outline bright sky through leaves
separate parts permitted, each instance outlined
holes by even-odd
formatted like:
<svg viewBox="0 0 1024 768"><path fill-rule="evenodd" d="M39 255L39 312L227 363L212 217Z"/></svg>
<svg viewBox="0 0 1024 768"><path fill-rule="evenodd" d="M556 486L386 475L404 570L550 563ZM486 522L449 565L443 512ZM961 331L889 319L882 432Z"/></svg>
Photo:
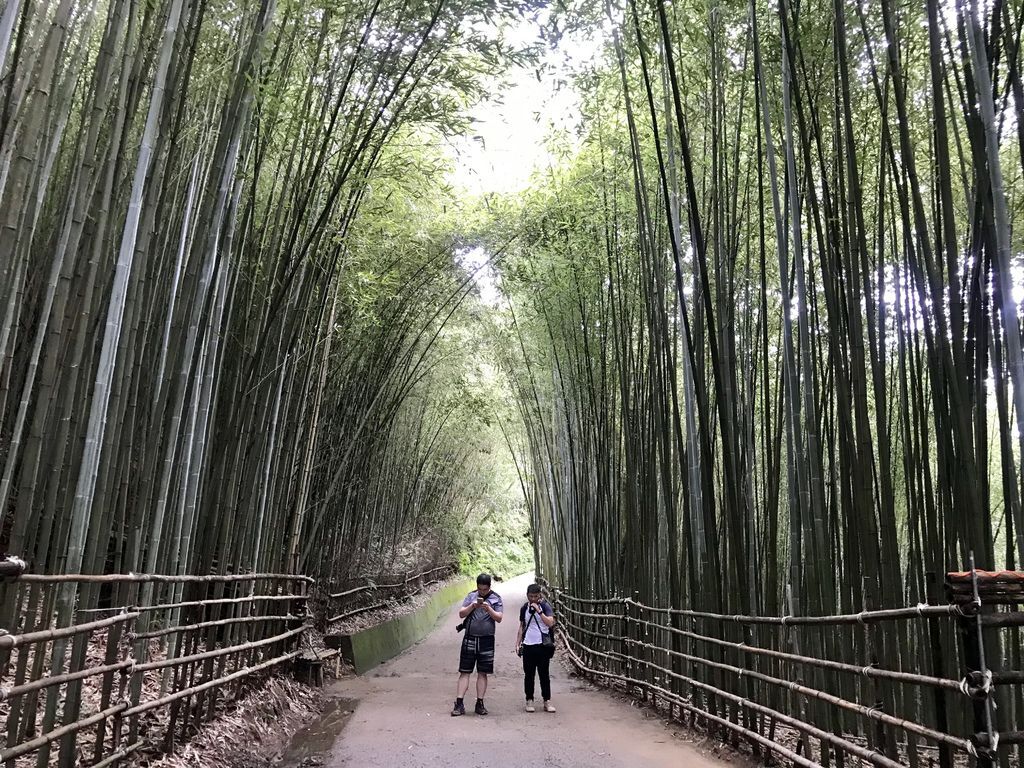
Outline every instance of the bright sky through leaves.
<svg viewBox="0 0 1024 768"><path fill-rule="evenodd" d="M479 103L473 111L476 132L452 141L453 169L450 181L470 194L479 196L516 194L529 187L532 175L547 168L554 161L546 140L554 134L574 142L578 132L580 116L579 98L573 83L573 73L593 63L598 56L603 39L600 35L585 38L571 35L562 39L557 50L546 49L544 72L525 68L512 71L489 100ZM473 279L482 301L493 308L503 301L498 273L488 262L490 255L480 246L459 253L458 261L469 272L475 272ZM540 29L535 23L524 21L510 31L509 37L514 44L527 45L540 41Z"/></svg>
<svg viewBox="0 0 1024 768"><path fill-rule="evenodd" d="M500 278L489 262L488 253L481 247L474 247L458 254L458 259L463 268L469 272L474 272L473 279L482 301L489 306L496 307L501 304L503 294L500 287Z"/></svg>
<svg viewBox="0 0 1024 768"><path fill-rule="evenodd" d="M472 114L475 124L475 132L452 142L454 169L451 182L473 195L514 194L528 187L532 173L548 167L552 158L545 141L553 133L572 138L576 137L579 120L579 99L572 82L573 73L595 61L602 42L601 36L583 37L568 35L560 41L556 50L548 49L544 56L545 69L539 74L533 67L511 71L503 83L496 83L493 97L477 105ZM509 31L509 38L514 44L527 45L540 41L540 30L536 23L524 21Z"/></svg>

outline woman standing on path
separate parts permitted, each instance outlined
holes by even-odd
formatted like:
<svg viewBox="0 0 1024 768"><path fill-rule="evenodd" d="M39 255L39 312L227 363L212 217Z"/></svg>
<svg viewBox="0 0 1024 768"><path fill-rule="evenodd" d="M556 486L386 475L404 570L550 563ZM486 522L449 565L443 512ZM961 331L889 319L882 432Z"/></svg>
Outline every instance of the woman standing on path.
<svg viewBox="0 0 1024 768"><path fill-rule="evenodd" d="M515 652L522 657L524 673L524 688L527 712L535 712L534 701L535 675L539 676L544 711L554 713L556 708L551 704L549 668L554 649L552 641L551 629L555 623L552 607L542 598L541 587L537 584L531 584L527 590L527 601L520 609L520 625L517 635Z"/></svg>

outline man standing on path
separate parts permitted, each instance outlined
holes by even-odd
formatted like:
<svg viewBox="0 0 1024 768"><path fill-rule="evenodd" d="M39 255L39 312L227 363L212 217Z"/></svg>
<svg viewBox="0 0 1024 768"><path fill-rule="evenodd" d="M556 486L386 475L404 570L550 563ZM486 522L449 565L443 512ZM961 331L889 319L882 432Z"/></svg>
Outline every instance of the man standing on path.
<svg viewBox="0 0 1024 768"><path fill-rule="evenodd" d="M464 600L458 616L464 620L465 631L460 653L457 697L451 715L456 716L465 715L464 697L468 691L471 676L475 665L477 673L475 714L488 715L483 699L486 693L489 674L493 673L496 624L501 622L503 617L503 603L501 597L491 590L491 577L487 574L480 574L477 578L477 590L468 594Z"/></svg>

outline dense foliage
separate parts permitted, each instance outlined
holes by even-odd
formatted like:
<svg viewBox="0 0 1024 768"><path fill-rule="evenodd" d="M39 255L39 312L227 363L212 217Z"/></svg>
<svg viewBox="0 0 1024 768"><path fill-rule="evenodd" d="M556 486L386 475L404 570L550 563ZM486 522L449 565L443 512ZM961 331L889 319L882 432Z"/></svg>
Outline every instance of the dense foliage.
<svg viewBox="0 0 1024 768"><path fill-rule="evenodd" d="M183 572L302 571L330 581L455 558L467 535L467 511L494 491L480 468L503 439L482 427L491 409L480 397L465 398L477 365L460 336L473 332L464 305L473 285L455 259L454 196L442 186L446 167L440 139L465 129L468 109L506 68L531 58L505 41L504 28L531 8L528 3L481 0L275 1L175 0L42 3L6 0L0 17L0 549L25 558L33 572Z"/></svg>
<svg viewBox="0 0 1024 768"><path fill-rule="evenodd" d="M517 239L499 268L512 306L505 354L526 426L531 508L546 574L579 594L639 591L646 600L731 612L841 612L928 599L927 575L962 568L973 551L980 566L1015 567L1024 562L1024 521L1021 511L1024 374L1020 338L1020 185L1024 144L1019 4L880 2L629 2L570 13L565 24L604 26L610 38L605 58L577 83L584 97L583 145L575 160L540 179L532 195L509 204L496 223L495 243L515 232Z"/></svg>

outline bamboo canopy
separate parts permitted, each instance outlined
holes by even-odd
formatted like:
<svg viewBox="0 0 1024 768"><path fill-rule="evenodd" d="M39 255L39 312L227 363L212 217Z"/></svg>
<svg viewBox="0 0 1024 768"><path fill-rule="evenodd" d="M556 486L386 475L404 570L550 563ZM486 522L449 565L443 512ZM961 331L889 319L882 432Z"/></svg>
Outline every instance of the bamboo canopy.
<svg viewBox="0 0 1024 768"><path fill-rule="evenodd" d="M669 3L629 0L579 14L610 32L608 56L582 84L581 146L571 162L555 168L500 224L520 235L499 267L510 308L494 325L525 428L516 442L538 545L539 570L576 596L637 595L643 605L723 616L856 615L864 611L941 602L944 573L964 570L971 552L982 569L1015 571L1024 561L1024 519L1021 512L1024 405L1018 191L1024 165L1019 4L878 2ZM873 653L899 654L900 639L879 633ZM825 655L831 638L803 650Z"/></svg>
<svg viewBox="0 0 1024 768"><path fill-rule="evenodd" d="M493 477L480 469L482 404L458 396L476 364L452 353L467 322L462 310L473 283L452 256L457 243L442 209L447 198L427 199L443 168L435 143L466 124L464 102L478 99L488 79L529 57L522 46L506 45L502 25L529 8L516 0L348 3L266 0L241 6L192 0L33 3L11 0L0 9L0 550L22 558L31 574L71 574L59 611L66 624L77 592L100 589L74 574L154 574L149 582L198 575L301 574L335 583L385 572L399 562L423 569L454 559L467 512L493 492Z"/></svg>

